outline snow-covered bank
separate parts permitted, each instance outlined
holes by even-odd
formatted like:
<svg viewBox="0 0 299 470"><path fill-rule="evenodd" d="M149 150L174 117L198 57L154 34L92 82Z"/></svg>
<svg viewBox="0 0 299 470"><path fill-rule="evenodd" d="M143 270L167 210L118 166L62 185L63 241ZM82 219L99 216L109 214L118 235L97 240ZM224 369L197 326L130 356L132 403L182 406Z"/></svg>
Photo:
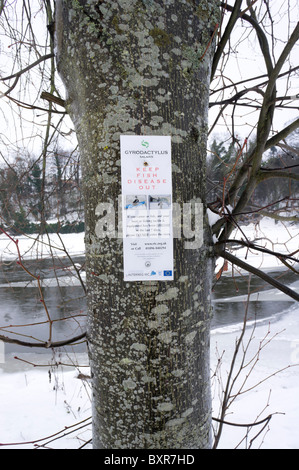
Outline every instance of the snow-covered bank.
<svg viewBox="0 0 299 470"><path fill-rule="evenodd" d="M8 363L0 365L0 414L1 418L0 433L0 443L16 443L12 448L34 448L34 443L23 445L21 443L43 438L61 431L61 435L66 434L63 438L50 442L47 447L69 449L78 448L92 437L90 422L81 422L91 415L89 382L78 378L78 369L60 367L49 374L50 367L35 368L25 364L25 371L17 360L13 365ZM299 308L294 305L290 310L271 319L271 323L264 321L257 324L248 354L249 359L257 349L271 338L270 342L261 350L259 360L248 381L247 389L260 382L259 386L238 397L226 417L227 421L239 423L251 423L256 419L260 420L273 413L273 417L265 430L253 444L253 448L257 448L262 444L263 449L299 449L298 423L299 419L299 405L298 401L299 389L299 365ZM221 356L223 351L221 372L223 381L229 368L233 352L236 338L240 335L241 325L233 325L232 327L220 328L211 333L211 372L215 370L219 353ZM247 429L225 426L219 448L234 448L246 434ZM213 415L217 416L218 404L218 379L213 385ZM260 425L251 431L247 443L261 429ZM45 364L47 359L43 354L37 362ZM82 364L86 362L84 355L75 359ZM80 368L82 374L88 374L88 369ZM36 444L44 444L52 439L48 438ZM246 337L252 332L252 322ZM75 428L64 428L78 424ZM72 429L77 432L68 434ZM11 446L4 446L0 448L11 448ZM28 355L27 360L34 359Z"/></svg>
<svg viewBox="0 0 299 470"><path fill-rule="evenodd" d="M49 448L60 449L77 449L91 438L91 431L90 418L91 414L90 387L88 380L81 380L79 373L88 374L88 368L83 367L79 370L73 367L61 367L55 368L47 367L35 368L29 365L24 365L19 361L9 358L7 362L0 367L0 414L1 418L0 431L0 449L29 449L44 445ZM46 364L51 358L44 354L40 355L40 359L29 354L20 357L35 361L41 364ZM82 357L77 359L86 363L87 358ZM15 372L7 372L8 368ZM61 439L52 440L56 437Z"/></svg>
<svg viewBox="0 0 299 470"><path fill-rule="evenodd" d="M265 217L257 224L250 224L234 231L230 239L242 240L245 241L245 233L247 240L251 241L255 240L257 245L284 254L290 254L296 252L299 247L299 226L295 224L285 224L281 222L276 222L272 219ZM36 235L31 235L13 236L13 240L18 240L18 246L23 259L36 259L45 258L53 256L61 257L66 256L66 250L72 256L78 256L84 254L84 233L64 234L52 234L40 236ZM279 258L256 250L248 249L244 247L237 250L237 256L253 266L260 268L266 271L284 267ZM17 260L18 256L17 245L3 233L0 236L0 260ZM237 275L240 270L236 269L233 274Z"/></svg>
<svg viewBox="0 0 299 470"><path fill-rule="evenodd" d="M20 443L33 441L61 431L66 436L47 445L52 448L77 448L91 437L90 425L86 426L82 421L88 418L91 413L89 381L78 379L78 369L65 367L49 373L50 367L34 368L4 355L5 362L0 367L0 443L15 443L15 448L33 448L33 443L24 446ZM253 444L254 449L262 443L262 448L299 449L298 425L299 419L299 406L298 402L299 386L299 358L299 308L294 301L287 310L255 322L250 319L245 340L256 326L249 350L249 359L262 346L257 363L248 381L249 392L238 396L226 417L227 421L238 423L250 423L257 419L261 420L273 412L273 417L269 424L269 432L262 434ZM47 257L54 251L56 256L65 256L64 247L74 256L84 254L84 234L61 235L61 241L56 235L50 235L51 251L47 236L42 244L38 244L33 237L19 237L19 247L24 259ZM290 252L298 250L299 238L297 226L286 226L266 219L258 226L246 226L246 232L249 239L260 238L259 243L280 252ZM217 328L211 332L211 372L212 376L218 363L218 355L222 358L221 376L223 381L229 368L235 345L236 338L240 335L242 324L235 324ZM283 265L275 257L250 251L242 247L237 253L253 265L266 270L276 270ZM246 433L247 429L225 426L219 448L234 448ZM17 260L17 252L15 244L4 235L0 235L0 260ZM272 288L262 293L252 295L251 301L282 300L282 294ZM218 388L219 380L213 382L213 415L217 417L219 403ZM233 302L245 303L247 296L235 296L216 300L224 303ZM38 358L21 354L31 362L47 364L48 357L43 354ZM75 358L78 364L87 363L87 356ZM82 422L83 429L65 428ZM262 427L252 429L248 442ZM241 233L233 235L239 239L243 237ZM85 368L80 369L83 374L88 374ZM260 387L250 388L258 382ZM279 240L279 246L271 246ZM68 434L75 429L76 433Z"/></svg>
<svg viewBox="0 0 299 470"><path fill-rule="evenodd" d="M84 254L84 232L79 233L67 234L52 234L39 236L34 234L30 235L12 236L13 241L5 234L0 234L0 260L18 260L18 250L19 249L22 259L36 259L47 258L52 256L59 257L65 257L67 251L70 256L79 256ZM15 242L18 242L18 249Z"/></svg>
<svg viewBox="0 0 299 470"><path fill-rule="evenodd" d="M273 413L273 417L264 431L253 444L252 448L275 449L299 449L299 434L298 430L299 416L299 404L298 399L299 389L299 308L295 303L290 309L268 319L258 322L254 331L254 322L249 322L243 343L245 347L253 330L253 337L249 347L245 364L249 364L242 373L234 390L238 391L253 363L249 362L260 349L256 364L246 383L244 390L250 390L238 396L229 411L225 419L229 422L243 424L261 420ZM240 336L242 324L225 327L212 331L211 340L211 367L212 371L216 369L218 358L222 355L221 377L224 382L231 363L235 346L236 339ZM234 427L225 425L219 447L220 448L235 448L245 435L247 428ZM217 417L217 412L219 404L219 379L213 381L213 415ZM262 425L252 428L248 440L243 442L240 448L244 448L257 433L262 429ZM242 352L236 364L239 365L242 358Z"/></svg>

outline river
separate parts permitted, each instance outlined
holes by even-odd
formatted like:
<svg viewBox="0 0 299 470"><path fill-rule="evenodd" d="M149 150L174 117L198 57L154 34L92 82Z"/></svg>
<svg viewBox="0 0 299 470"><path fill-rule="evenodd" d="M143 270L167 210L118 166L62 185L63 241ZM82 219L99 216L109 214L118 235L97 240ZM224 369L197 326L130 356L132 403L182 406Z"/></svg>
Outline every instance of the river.
<svg viewBox="0 0 299 470"><path fill-rule="evenodd" d="M69 259L63 258L28 260L25 265L27 270L36 276L40 276L42 284L43 303L35 280L15 262L2 263L0 274L0 312L2 334L31 342L36 340L49 341L49 325L47 321L46 306L53 322L52 335L52 342L79 335L84 330L86 319L86 301L84 291L78 279L74 276L75 270ZM223 275L213 286L212 302L213 306L212 330L242 322L248 293L249 276L239 276ZM268 286L258 278L251 276L250 281L251 301L249 305L248 316L249 321L268 319L277 316L291 308L294 302ZM293 272L277 271L270 274L280 279L287 285L299 287L299 282ZM29 351L28 349L16 344L5 344L5 353L10 354ZM84 256L73 258L75 265L83 268L80 272L84 279ZM82 352L86 349L85 344L81 342L72 350ZM32 348L30 352L43 352L43 348Z"/></svg>

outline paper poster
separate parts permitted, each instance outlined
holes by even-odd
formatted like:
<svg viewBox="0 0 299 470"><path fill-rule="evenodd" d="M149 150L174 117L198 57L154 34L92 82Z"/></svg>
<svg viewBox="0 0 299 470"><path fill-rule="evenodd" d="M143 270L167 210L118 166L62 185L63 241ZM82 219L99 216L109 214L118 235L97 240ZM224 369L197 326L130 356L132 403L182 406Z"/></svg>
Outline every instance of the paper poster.
<svg viewBox="0 0 299 470"><path fill-rule="evenodd" d="M122 202L123 226L124 274L124 279L128 281L162 280L166 281L173 280L173 253L172 202L171 155L171 136L148 136L122 135L120 139L121 147Z"/></svg>

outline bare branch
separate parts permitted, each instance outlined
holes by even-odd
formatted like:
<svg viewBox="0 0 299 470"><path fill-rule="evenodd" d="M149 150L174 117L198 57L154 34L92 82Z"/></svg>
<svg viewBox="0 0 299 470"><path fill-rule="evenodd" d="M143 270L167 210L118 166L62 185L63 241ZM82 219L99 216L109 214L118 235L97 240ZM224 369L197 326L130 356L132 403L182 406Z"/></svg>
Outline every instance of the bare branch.
<svg viewBox="0 0 299 470"><path fill-rule="evenodd" d="M257 174L257 184L259 184L264 181L273 178L286 178L294 180L299 181L299 173L289 172L284 171L284 169L280 170L267 170L261 169Z"/></svg>
<svg viewBox="0 0 299 470"><path fill-rule="evenodd" d="M46 100L51 103L55 103L63 107L67 106L66 105L65 100L62 99L48 92L43 91L41 95L41 98Z"/></svg>
<svg viewBox="0 0 299 470"><path fill-rule="evenodd" d="M236 82L231 83L224 86L220 88L214 89L216 90L211 90L211 95L215 94L228 89L230 88L234 88L239 85L248 83L248 82L257 80L268 77L268 75L264 74L262 75L261 75L249 78ZM279 74L277 78L282 78L298 70L299 66L298 66L291 68L286 72ZM256 87L262 87L266 85L267 85L268 81L267 79L267 81L263 81L263 82L256 85Z"/></svg>
<svg viewBox="0 0 299 470"><path fill-rule="evenodd" d="M49 439L54 440L56 440L52 438L57 438L57 436L63 435L60 437L63 437L72 433L90 424L90 417L87 417L81 421L72 425L64 427L63 429L51 435L45 437L30 441L9 443L0 443L0 446L9 446L34 444L37 447L37 444ZM42 447L46 444L47 444L52 441L47 441L49 442L39 445L38 447Z"/></svg>
<svg viewBox="0 0 299 470"><path fill-rule="evenodd" d="M14 89L18 82L22 74L23 74L29 71L29 70L37 65L42 62L46 60L54 57L54 54L48 54L46 55L41 57L33 63L16 73L6 77L2 78L1 81L4 81L9 80L15 78L14 82L13 83L8 89L6 92L0 94L0 98L6 96Z"/></svg>
<svg viewBox="0 0 299 470"><path fill-rule="evenodd" d="M8 98L18 106L25 109L37 110L49 113L62 114L67 114L66 111L60 111L53 109L50 110L50 109L40 107L26 103L11 97L12 96L7 96L7 98Z"/></svg>
<svg viewBox="0 0 299 470"><path fill-rule="evenodd" d="M258 251L268 254L272 255L280 259L280 260L285 259L296 262L299 262L299 259L294 258L293 256L273 251L261 246L255 244L247 240L242 240L228 239L222 242L218 242L220 244L227 243L244 246L245 247ZM215 244L217 247L217 243Z"/></svg>
<svg viewBox="0 0 299 470"><path fill-rule="evenodd" d="M7 0L0 0L0 16L4 8L5 4L5 1Z"/></svg>
<svg viewBox="0 0 299 470"><path fill-rule="evenodd" d="M268 41L264 32L258 23L256 19L251 16L247 15L242 12L239 16L250 23L256 31L262 53L265 60L265 62L267 69L268 75L272 72L273 66L269 49ZM225 2L221 5L229 11L233 11L233 7L232 7Z"/></svg>
<svg viewBox="0 0 299 470"><path fill-rule="evenodd" d="M279 413L274 413L272 414L271 414L265 418L259 421L251 423L246 424L236 423L230 422L213 417L212 416L212 420L226 425L238 427L247 427L245 428L256 426L264 423L268 424L268 422L272 419L273 415L277 414Z"/></svg>
<svg viewBox="0 0 299 470"><path fill-rule="evenodd" d="M263 154L265 151L272 122L275 107L276 91L276 81L280 71L295 44L299 38L299 23L297 23L296 27L290 37L269 77L268 85L265 94L257 126L257 139L255 148L250 157L252 166L250 170L250 174L245 188L241 195L239 200L236 205L234 213L240 213L249 201L257 184L257 172L259 171ZM243 165L236 178L237 188L240 188L246 177L247 167ZM233 228L233 224L229 222L226 228L226 232L229 236ZM233 186L235 191L236 188L236 182ZM246 163L248 164L248 159Z"/></svg>
<svg viewBox="0 0 299 470"><path fill-rule="evenodd" d="M265 151L269 149L273 146L277 145L280 141L284 139L299 127L299 118L298 118L279 132L270 138L266 143L265 147Z"/></svg>
<svg viewBox="0 0 299 470"><path fill-rule="evenodd" d="M225 30L219 43L216 52L215 52L212 66L211 77L212 78L214 77L219 61L223 53L224 49L230 38L231 33L240 15L242 0L236 0L235 4L231 11L232 11L232 13L229 20ZM221 7L224 7L223 3Z"/></svg>
<svg viewBox="0 0 299 470"><path fill-rule="evenodd" d="M274 106L276 95L276 90L275 90L277 78L289 54L299 38L299 24L298 22L289 40L285 46L275 66L269 75L269 79L261 111L257 128L257 148L256 157L253 162L253 170L254 172L258 170L266 142L268 138L271 122L272 124L272 117L274 110Z"/></svg>
<svg viewBox="0 0 299 470"><path fill-rule="evenodd" d="M9 76L0 79L3 81L5 81L14 78L18 78L23 74L40 63L46 60L54 57L54 54L51 53L41 57L31 64L23 69Z"/></svg>
<svg viewBox="0 0 299 470"><path fill-rule="evenodd" d="M83 332L83 333L74 337L59 341L54 342L50 341L44 342L29 342L20 340L13 338L7 337L3 335L0 335L0 341L2 341L5 343L16 344L22 346L33 348L43 348L47 349L56 348L62 347L68 345L72 345L77 342L85 338L86 336L86 332Z"/></svg>
<svg viewBox="0 0 299 470"><path fill-rule="evenodd" d="M228 192L226 196L226 204L230 204L230 201L234 200L246 177L249 169L251 168L251 162L254 155L256 151L256 145L251 151L245 160L243 164L236 175ZM280 141L284 139L299 127L299 119L298 118L279 132L266 141L264 152L268 150L273 146L277 145ZM226 220L219 220L217 224L217 230L221 227ZM242 209L238 211L238 215L242 213Z"/></svg>
<svg viewBox="0 0 299 470"><path fill-rule="evenodd" d="M238 100L244 96L246 94L253 91L262 95L263 97L264 95L264 93L257 87L251 87L253 88L248 88L240 91L230 98L220 101L212 102L209 103L209 107L212 107L216 105L221 105L236 104Z"/></svg>
<svg viewBox="0 0 299 470"><path fill-rule="evenodd" d="M263 216L268 217L275 220L279 221L288 222L286 221L293 222L299 222L299 216L293 215L282 215L272 212L271 212L261 209L257 210L252 212L257 212Z"/></svg>
<svg viewBox="0 0 299 470"><path fill-rule="evenodd" d="M217 254L228 261L253 274L254 274L262 279L266 282L279 290L284 293L291 298L299 302L299 294L295 292L295 291L284 285L275 279L264 272L260 270L241 260L227 251L225 250L218 250Z"/></svg>

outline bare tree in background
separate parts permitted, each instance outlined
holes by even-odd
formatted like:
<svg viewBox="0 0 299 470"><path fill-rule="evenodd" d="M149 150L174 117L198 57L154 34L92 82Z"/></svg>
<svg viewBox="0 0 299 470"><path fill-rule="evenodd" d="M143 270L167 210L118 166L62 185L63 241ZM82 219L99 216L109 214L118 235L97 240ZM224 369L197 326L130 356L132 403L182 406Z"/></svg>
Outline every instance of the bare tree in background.
<svg viewBox="0 0 299 470"><path fill-rule="evenodd" d="M285 179L287 183L299 181L296 165L267 166L262 159L273 146L290 146L286 138L299 127L299 120L294 118L282 128L276 128L276 113L283 109L297 110L293 87L299 65L293 62L299 36L299 27L291 18L299 16L295 3L284 4L285 36L277 37L276 22L281 13L272 2L236 0L233 4L202 0L194 2L130 1L56 1L56 12L52 1L45 0L37 7L28 1L0 3L2 44L8 63L1 66L2 118L10 117L7 127L12 133L1 134L1 157L6 167L13 168L11 157L21 141L28 151L39 151L40 172L40 232L46 231L46 184L49 159L54 148L74 148L74 128L79 142L85 210L85 225L88 319L87 335L93 382L93 444L95 448L208 448L212 446L209 352L212 275L216 258L221 258L258 276L296 301L298 293L236 256L232 248L244 246L257 252L270 252L294 271L298 253L282 253L262 246L247 238L244 226L239 238L232 235L243 215L271 213L276 201L268 201L267 207L255 207L253 197L258 186L273 178ZM98 219L97 207L100 202L113 201L116 207L120 192L119 137L121 133L171 135L173 144L173 171L174 199L178 203L202 201L205 208L203 245L193 250L185 250L183 239L175 239L174 251L176 275L174 282L160 283L138 282L130 285L122 280L122 246L119 239L99 238L94 230ZM208 137L221 124L230 133L227 141L234 149L222 181L218 181L214 201L206 196L206 152ZM264 62L258 75L247 69L237 83L234 76L235 56L246 41L254 41ZM58 344L53 340L51 314L45 304L45 316L50 326L48 338L38 343L40 347L53 347L83 338L83 333ZM290 204L294 213L298 207L295 188L279 207L287 221ZM238 134L239 121L244 123L252 121L245 137ZM3 215L1 231L11 239L9 224ZM216 222L210 227L206 213L207 209L214 214ZM28 343L2 335L1 340ZM20 252L17 262L26 269ZM34 21L41 16L44 22L42 27ZM56 66L66 89L65 97ZM210 131L208 131L208 107L210 107ZM225 418L225 406L220 421Z"/></svg>

